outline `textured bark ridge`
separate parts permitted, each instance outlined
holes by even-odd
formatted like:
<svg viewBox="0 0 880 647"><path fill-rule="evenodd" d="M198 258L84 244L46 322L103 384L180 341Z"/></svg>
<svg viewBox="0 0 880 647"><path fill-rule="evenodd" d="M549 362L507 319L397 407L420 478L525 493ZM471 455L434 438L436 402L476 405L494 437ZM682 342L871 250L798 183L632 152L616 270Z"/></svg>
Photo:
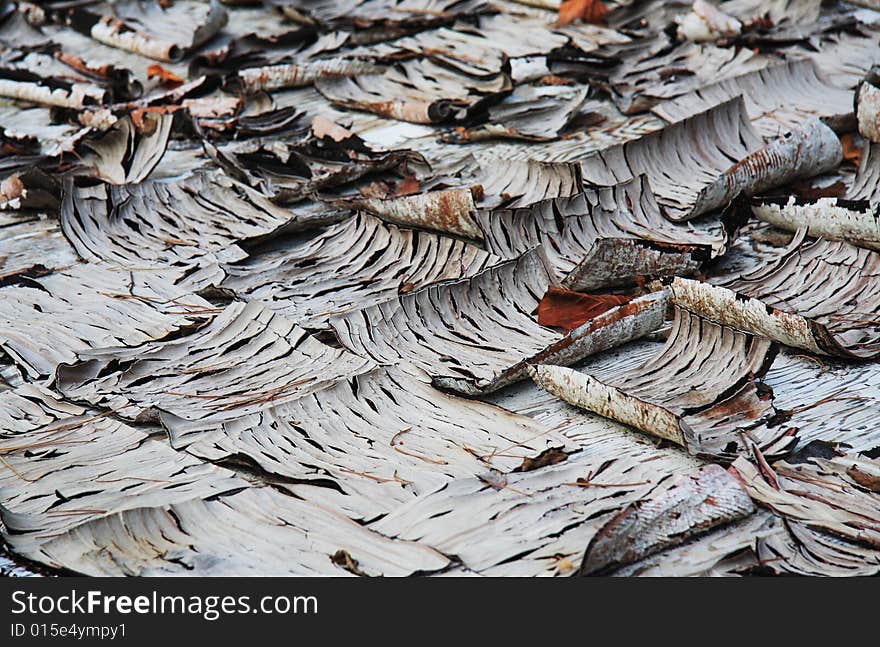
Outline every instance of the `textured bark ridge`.
<svg viewBox="0 0 880 647"><path fill-rule="evenodd" d="M783 518L783 530L760 540L757 547L758 555L772 570L787 574L832 576L851 575L875 575L880 569L880 467L877 460L853 454L835 455L834 450L824 450L816 456L794 462L791 458L769 466L758 452L752 462L741 456L731 467L755 502Z"/></svg>
<svg viewBox="0 0 880 647"><path fill-rule="evenodd" d="M481 210L476 219L487 249L504 258L515 258L534 247L541 246L557 277L567 288L583 291L631 285L640 277L695 273L705 261L723 253L727 237L720 226L707 226L703 229L676 225L662 216L645 175L614 186L585 190L570 197L546 200L518 209Z"/></svg>
<svg viewBox="0 0 880 647"><path fill-rule="evenodd" d="M68 397L110 408L129 420L157 419L168 428L183 426L197 428L241 416L267 405L301 397L337 380L370 370L374 366L370 361L325 345L289 321L255 303L234 302L221 312L205 327L179 339L162 340L135 347L109 348L80 353L78 362L60 367L56 373L57 388Z"/></svg>
<svg viewBox="0 0 880 647"><path fill-rule="evenodd" d="M283 227L294 228L298 225L296 214L274 205L261 194L226 177L200 174L179 181L163 182L151 181L120 186L97 185L77 187L71 181L67 183L61 214L61 224L66 237L84 260L96 260L131 268L155 266L177 274L176 281L196 290L219 280L222 264L243 260L248 255L237 243L270 236Z"/></svg>
<svg viewBox="0 0 880 647"><path fill-rule="evenodd" d="M863 359L876 358L880 352L880 330L876 317L880 309L880 253L838 242L819 240L808 243L796 243L770 263L742 276L725 279L715 286L676 277L672 285L673 299L677 305L718 322L770 338L783 344L820 354Z"/></svg>
<svg viewBox="0 0 880 647"><path fill-rule="evenodd" d="M652 108L652 112L670 123L679 122L720 103L742 95L747 113L755 129L764 137L772 138L782 135L803 123L805 119L812 116L821 118L831 125L842 127L852 114L852 92L825 81L812 61L806 59L778 64L705 86Z"/></svg>
<svg viewBox="0 0 880 647"><path fill-rule="evenodd" d="M523 378L528 364L543 361L571 364L583 358L652 332L662 324L667 298L664 292L651 294L613 309L566 334L541 326L533 314L541 297L554 282L538 252L531 252L514 261L509 261L484 271L472 278L429 287L363 310L332 319L330 325L346 349L381 364L394 364L404 360L427 372L437 385L467 394L491 391Z"/></svg>
<svg viewBox="0 0 880 647"><path fill-rule="evenodd" d="M266 257L245 260L225 267L226 277L221 286L250 299L256 300L307 328L327 328L330 317L354 310L358 310L395 298L398 294L420 289L434 283L472 276L502 260L471 244L432 233L403 229L363 213L328 229L292 253L287 251Z"/></svg>
<svg viewBox="0 0 880 647"><path fill-rule="evenodd" d="M610 379L599 379L573 369L558 366L540 365L529 369L533 379L539 386L567 402L685 447L692 454L730 461L746 448L746 439L753 439L768 453L782 453L796 441L795 430L773 423L776 412L772 402L772 392L755 380L767 372L776 354L773 344L765 338L748 335L677 308L671 332L661 352L641 366L622 372Z"/></svg>
<svg viewBox="0 0 880 647"><path fill-rule="evenodd" d="M880 426L880 121L880 7L805 0L559 2L555 0L16 0L0 4L0 576L35 569L46 575L640 576L877 575Z"/></svg>
<svg viewBox="0 0 880 647"><path fill-rule="evenodd" d="M755 508L744 488L732 474L717 465L709 465L693 473L680 476L678 481L667 489L629 506L600 529L588 546L580 570L581 575L591 575L630 564L722 525L737 521L751 514Z"/></svg>

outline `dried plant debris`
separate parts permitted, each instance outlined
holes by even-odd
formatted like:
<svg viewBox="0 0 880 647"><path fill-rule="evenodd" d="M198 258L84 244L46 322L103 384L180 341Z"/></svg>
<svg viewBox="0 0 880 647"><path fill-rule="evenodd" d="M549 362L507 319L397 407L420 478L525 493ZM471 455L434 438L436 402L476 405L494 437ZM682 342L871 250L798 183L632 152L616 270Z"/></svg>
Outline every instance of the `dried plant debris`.
<svg viewBox="0 0 880 647"><path fill-rule="evenodd" d="M880 279L880 254L839 242L820 240L808 243L794 242L787 251L766 265L741 276L716 281L717 286L676 277L672 286L673 300L682 307L718 322L769 337L778 342L814 353L849 358L868 359L880 356Z"/></svg>
<svg viewBox="0 0 880 647"><path fill-rule="evenodd" d="M852 95L850 91L833 85L824 80L811 60L806 59L777 64L733 78L705 86L672 100L653 107L652 112L670 123L681 121L721 103L741 95L744 100L747 112L756 130L766 138L775 138L797 127L809 116L818 117L833 127L842 128L852 113Z"/></svg>
<svg viewBox="0 0 880 647"><path fill-rule="evenodd" d="M527 365L539 361L570 363L651 332L661 325L666 303L666 293L653 293L611 310L565 335L539 324L534 314L540 300L553 281L538 252L532 252L481 272L472 278L431 286L360 311L332 319L330 324L345 348L382 364L392 364L405 360L424 370L442 387L468 394L494 390L524 377Z"/></svg>
<svg viewBox="0 0 880 647"><path fill-rule="evenodd" d="M725 206L742 192L753 193L763 191L801 177L809 177L838 166L843 156L838 138L832 130L815 119L806 122L796 130L772 141L765 147L761 138L750 125L741 96L672 125L655 134L601 151L582 160L584 179L595 184L609 186L646 174L666 216L675 221L682 221Z"/></svg>
<svg viewBox="0 0 880 647"><path fill-rule="evenodd" d="M60 363L74 361L79 351L113 346L133 346L202 325L213 316L214 308L205 300L175 288L161 277L149 272L125 272L93 263L76 265L68 269L35 278L20 276L0 289L0 349L31 379L50 377Z"/></svg>
<svg viewBox="0 0 880 647"><path fill-rule="evenodd" d="M483 208L492 208L502 206L511 208L528 206L544 200L571 196L582 190L583 182L579 163L557 163L532 160L485 159L476 163L476 169L468 169L464 177L473 187L479 187L479 206Z"/></svg>
<svg viewBox="0 0 880 647"><path fill-rule="evenodd" d="M67 183L60 219L65 235L82 259L100 260L122 268L159 268L176 273L179 284L198 290L222 279L220 265L243 260L248 255L237 243L269 236L281 229L298 227L296 214L273 204L261 194L224 176L199 173L180 180L146 182L113 186L102 184L78 186L71 180Z"/></svg>
<svg viewBox="0 0 880 647"><path fill-rule="evenodd" d="M266 471L289 480L287 487L295 494L343 510L350 518L373 520L418 497L458 478L472 478L494 469L499 475L515 472L552 452L562 461L576 446L552 425L535 423L532 419L475 401L464 400L433 389L426 376L412 376L397 370L378 369L338 383L305 397L227 422L215 430L192 433L172 431L172 444L186 445L189 452L214 460L226 456L246 457Z"/></svg>
<svg viewBox="0 0 880 647"><path fill-rule="evenodd" d="M654 492L650 498L631 504L598 531L587 548L580 570L581 575L594 575L636 562L664 549L681 543L719 526L740 520L753 512L755 508L748 494L732 474L717 465L711 464L692 473L679 476L679 480L662 492Z"/></svg>
<svg viewBox="0 0 880 647"><path fill-rule="evenodd" d="M245 298L255 300L308 328L326 328L330 317L349 311L362 309L434 283L472 276L502 260L473 245L451 238L390 225L364 212L328 229L316 237L295 248L225 266L226 276L222 286Z"/></svg>
<svg viewBox="0 0 880 647"><path fill-rule="evenodd" d="M542 246L558 280L571 289L583 291L631 285L640 277L664 275L691 275L705 262L725 251L726 235L720 226L698 228L692 225L678 225L663 217L647 179L644 175L611 187L588 188L570 197L545 200L524 208L481 211L476 218L488 250L503 258L514 258L536 246Z"/></svg>
<svg viewBox="0 0 880 647"><path fill-rule="evenodd" d="M757 451L752 460L742 456L731 466L749 494L759 505L768 508L783 519L784 531L762 539L758 542L758 555L762 563L775 572L787 574L834 576L849 575L875 575L880 569L880 501L878 497L880 478L880 465L877 460L853 454L833 455L829 456L780 461L770 466Z"/></svg>
<svg viewBox="0 0 880 647"><path fill-rule="evenodd" d="M428 548L385 539L322 507L250 485L230 472L199 460L110 417L71 404L45 389L30 386L0 394L0 412L18 423L0 436L4 467L0 474L1 515L5 540L18 553L40 563L88 575L143 575L176 574L199 575L346 574L329 559L341 547L357 558L369 575L401 575L444 568L450 560Z"/></svg>
<svg viewBox="0 0 880 647"><path fill-rule="evenodd" d="M227 174L269 196L275 203L295 203L313 196L319 191L338 188L356 181L369 174L406 168L410 165L424 165L424 160L418 154L407 150L377 150L369 146L358 136L332 123L319 127L313 122L312 131L304 137L294 135L282 138L260 137L215 145L207 140L203 141L206 153Z"/></svg>
<svg viewBox="0 0 880 647"><path fill-rule="evenodd" d="M56 387L68 397L115 410L119 416L132 420L157 420L168 428L186 426L194 429L243 416L272 404L300 397L341 379L362 373L374 367L370 361L325 345L289 321L255 303L234 302L217 314L209 324L190 334L178 338L78 353L78 362L61 366L56 372Z"/></svg>
<svg viewBox="0 0 880 647"><path fill-rule="evenodd" d="M489 107L486 123L476 126L458 129L449 137L449 141L477 141L494 138L545 141L553 140L560 136L575 116L588 95L586 88L571 88L564 86L539 86L527 85L520 86L499 104Z"/></svg>
<svg viewBox="0 0 880 647"><path fill-rule="evenodd" d="M661 351L642 365L602 380L576 370L559 366L541 365L529 370L538 385L571 404L605 416L685 447L690 453L720 460L731 460L746 448L746 441L758 442L767 453L779 455L790 448L796 440L793 429L774 423L776 415L772 392L756 380L769 370L777 351L769 340L737 331L692 314L681 308L676 308L672 331Z"/></svg>
<svg viewBox="0 0 880 647"><path fill-rule="evenodd" d="M217 0L206 3L190 1L180 1L165 5L161 3L141 0L126 0L122 2L99 3L95 6L73 7L66 18L66 22L74 29L101 43L153 59L164 61L177 61L190 51L209 40L225 25L229 16Z"/></svg>
<svg viewBox="0 0 880 647"><path fill-rule="evenodd" d="M52 0L0 0L0 541L0 574L19 556L45 571L100 575L635 575L870 574L879 564L869 533L880 443L880 264L878 115L880 8L814 0L703 0L592 2L581 0Z"/></svg>
<svg viewBox="0 0 880 647"><path fill-rule="evenodd" d="M498 102L513 89L510 79L504 72L487 77L477 77L458 73L427 60L411 60L399 64L380 75L375 74L341 78L321 78L314 83L319 92L335 105L371 112L393 119L420 124L428 124L453 121L464 121L491 103Z"/></svg>
<svg viewBox="0 0 880 647"><path fill-rule="evenodd" d="M92 151L93 155L86 158L85 163L93 165L98 177L112 184L138 183L145 179L161 160L166 152L174 116L161 111L144 110L136 112L118 121L108 132L98 139L85 141L86 146Z"/></svg>

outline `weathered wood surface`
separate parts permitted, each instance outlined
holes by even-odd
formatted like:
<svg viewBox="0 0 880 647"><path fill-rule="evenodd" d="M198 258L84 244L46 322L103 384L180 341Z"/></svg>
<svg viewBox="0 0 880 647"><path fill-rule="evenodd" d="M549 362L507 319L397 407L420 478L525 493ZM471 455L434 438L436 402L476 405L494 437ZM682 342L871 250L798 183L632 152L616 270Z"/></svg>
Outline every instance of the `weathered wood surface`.
<svg viewBox="0 0 880 647"><path fill-rule="evenodd" d="M879 572L880 408L878 233L877 62L880 45L880 12L821 2L611 2L603 24L559 23L552 3L422 0L278 1L250 7L212 1L3 4L0 20L0 574L468 576L722 576L756 574L867 575Z"/></svg>

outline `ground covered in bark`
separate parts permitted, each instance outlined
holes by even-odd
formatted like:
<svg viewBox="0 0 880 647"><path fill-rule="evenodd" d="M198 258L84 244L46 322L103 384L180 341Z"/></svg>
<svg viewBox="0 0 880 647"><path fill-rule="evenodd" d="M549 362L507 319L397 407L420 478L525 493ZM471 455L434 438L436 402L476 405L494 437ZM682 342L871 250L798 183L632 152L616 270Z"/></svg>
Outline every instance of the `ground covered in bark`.
<svg viewBox="0 0 880 647"><path fill-rule="evenodd" d="M0 574L437 576L877 574L880 564L880 72L880 6L816 0L656 2L577 0L214 0L0 1Z"/></svg>

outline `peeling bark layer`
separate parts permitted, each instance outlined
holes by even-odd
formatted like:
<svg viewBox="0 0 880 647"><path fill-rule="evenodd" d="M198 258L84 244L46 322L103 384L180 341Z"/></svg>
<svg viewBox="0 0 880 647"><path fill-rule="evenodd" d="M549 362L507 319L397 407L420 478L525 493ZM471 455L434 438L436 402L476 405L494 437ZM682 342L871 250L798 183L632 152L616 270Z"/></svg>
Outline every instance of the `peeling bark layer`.
<svg viewBox="0 0 880 647"><path fill-rule="evenodd" d="M365 214L360 214L327 230L312 240L292 250L227 266L223 287L249 299L256 300L307 328L326 328L330 317L349 311L360 309L395 298L398 294L420 289L432 283L472 276L502 260L477 247L448 237L400 228Z"/></svg>
<svg viewBox="0 0 880 647"><path fill-rule="evenodd" d="M678 544L715 527L733 522L748 516L755 509L751 499L735 477L717 465L709 465L691 474L684 475L666 491L653 494L651 498L632 504L608 523L594 536L586 550L580 570L581 575L596 574L641 560L667 547Z"/></svg>
<svg viewBox="0 0 880 647"><path fill-rule="evenodd" d="M196 290L221 279L220 265L244 259L248 255L237 243L271 235L283 227L296 228L297 214L273 204L261 194L228 178L217 175L198 174L185 179L167 182L152 181L118 186L99 185L76 187L72 181L67 182L60 218L64 233L82 259L108 262L123 268L139 268L156 267L177 274L175 280Z"/></svg>
<svg viewBox="0 0 880 647"><path fill-rule="evenodd" d="M671 274L692 274L706 261L724 251L726 236L720 227L706 231L669 222L661 213L645 176L611 187L585 190L570 197L542 201L526 208L481 211L476 218L488 250L504 258L513 258L536 246L542 246L557 278L569 289L584 291L633 284L637 277Z"/></svg>
<svg viewBox="0 0 880 647"><path fill-rule="evenodd" d="M681 121L723 102L742 95L749 118L758 132L765 137L772 138L782 135L797 127L809 116L819 117L833 125L842 125L852 112L852 95L850 91L832 85L823 79L812 60L806 59L773 65L747 74L702 87L682 96L654 107L652 112L670 123Z"/></svg>
<svg viewBox="0 0 880 647"><path fill-rule="evenodd" d="M224 309L204 328L178 339L157 341L137 347L110 348L80 353L78 362L59 367L56 373L57 388L69 398L116 410L119 416L132 420L157 420L170 427L179 424L210 426L251 413L272 404L302 397L338 380L365 372L374 367L370 361L325 345L282 317L254 303L235 302Z"/></svg>
<svg viewBox="0 0 880 647"><path fill-rule="evenodd" d="M468 394L494 390L524 377L527 365L539 361L553 361L570 364L586 356L639 337L657 328L662 322L666 299L665 293L655 293L613 309L565 335L539 325L533 313L552 280L538 253L533 252L484 271L472 278L433 286L345 316L331 319L331 326L346 349L382 364L392 364L407 361L427 372L439 386Z"/></svg>
<svg viewBox="0 0 880 647"><path fill-rule="evenodd" d="M798 463L780 461L770 467L759 454L751 461L741 456L732 466L749 495L758 503L782 518L785 531L762 539L758 545L758 554L762 562L775 572L789 574L830 576L853 575L875 575L880 569L880 467L878 461L851 454L829 458L810 458Z"/></svg>
<svg viewBox="0 0 880 647"><path fill-rule="evenodd" d="M772 403L772 396L762 392L755 380L766 373L775 356L775 350L768 339L753 336L711 322L677 307L672 330L661 352L643 365L620 373L612 378L601 380L575 370L558 366L542 365L532 368L530 373L537 384L565 401L683 446L693 454L729 461L746 448L744 438L751 438L770 453L783 453L795 440L790 429L769 426L776 413Z"/></svg>
<svg viewBox="0 0 880 647"><path fill-rule="evenodd" d="M677 305L721 323L766 336L781 343L815 353L851 358L870 359L880 355L880 326L876 317L880 309L880 254L841 243L818 240L812 243L796 244L769 264L743 276L728 279L715 286L677 278L672 286L673 300Z"/></svg>

